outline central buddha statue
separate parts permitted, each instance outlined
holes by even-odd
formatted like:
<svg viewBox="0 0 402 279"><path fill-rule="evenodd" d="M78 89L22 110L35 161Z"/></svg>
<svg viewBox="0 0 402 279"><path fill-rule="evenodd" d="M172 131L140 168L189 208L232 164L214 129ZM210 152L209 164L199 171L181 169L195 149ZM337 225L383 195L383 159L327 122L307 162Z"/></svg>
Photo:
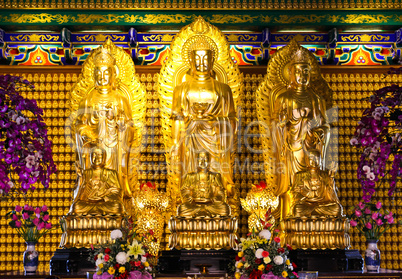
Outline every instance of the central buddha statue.
<svg viewBox="0 0 402 279"><path fill-rule="evenodd" d="M188 173L184 179L181 191L183 203L177 208L177 215L183 217L201 217L230 216L230 208L226 201L226 192L223 183L222 176L218 173L214 173L209 170L209 154L205 152L198 153L198 171L193 173Z"/></svg>
<svg viewBox="0 0 402 279"><path fill-rule="evenodd" d="M205 36L199 35L191 38L185 43L182 52L183 60L187 59L190 69L187 80L174 88L171 119L173 120L172 132L173 144L171 155L175 165L179 164L180 185L188 173L197 173L197 154L206 151L210 156L210 170L221 175L223 179L223 184L229 195L233 186L231 156L236 128L236 114L232 92L229 86L215 79L213 69L214 60L218 53L217 47L213 40Z"/></svg>

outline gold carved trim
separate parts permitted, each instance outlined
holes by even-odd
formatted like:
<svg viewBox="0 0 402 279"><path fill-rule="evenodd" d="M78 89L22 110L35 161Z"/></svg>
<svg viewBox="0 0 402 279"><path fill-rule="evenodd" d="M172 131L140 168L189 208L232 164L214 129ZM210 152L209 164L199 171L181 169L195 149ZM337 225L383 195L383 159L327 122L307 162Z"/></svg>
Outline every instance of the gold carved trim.
<svg viewBox="0 0 402 279"><path fill-rule="evenodd" d="M113 41L117 41L124 42L125 38L125 36L112 35L98 34L96 35L80 35L76 37L77 41L80 42L103 42L109 39Z"/></svg>
<svg viewBox="0 0 402 279"><path fill-rule="evenodd" d="M341 41L346 42L373 42L388 41L390 40L390 36L374 35L362 34L364 35L356 35L342 36Z"/></svg>
<svg viewBox="0 0 402 279"><path fill-rule="evenodd" d="M33 34L27 35L21 34L23 35L10 36L10 40L12 41L23 42L56 42L59 40L60 36L58 35L38 34Z"/></svg>

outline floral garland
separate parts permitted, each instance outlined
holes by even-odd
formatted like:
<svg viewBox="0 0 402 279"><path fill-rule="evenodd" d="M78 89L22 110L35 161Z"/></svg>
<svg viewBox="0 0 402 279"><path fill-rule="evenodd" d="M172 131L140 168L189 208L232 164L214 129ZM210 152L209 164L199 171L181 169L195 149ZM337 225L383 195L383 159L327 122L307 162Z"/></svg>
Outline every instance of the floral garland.
<svg viewBox="0 0 402 279"><path fill-rule="evenodd" d="M52 144L47 135L47 129L42 117L43 111L37 105L36 100L29 100L22 97L19 91L35 88L28 81L16 76L6 75L1 75L0 78L0 195L4 195L10 192L11 189L17 189L26 193L29 189L34 190L34 184L39 181L45 188L49 188L50 177L56 170L56 166L53 161L52 154ZM16 174L18 178L14 178L13 174Z"/></svg>
<svg viewBox="0 0 402 279"><path fill-rule="evenodd" d="M402 98L402 87L394 84L382 88L378 90L370 97L371 107L365 110L361 119L358 123L354 137L350 140L350 144L357 147L362 150L360 161L357 172L357 176L362 185L363 193L363 200L369 202L372 196L375 192L375 186L377 182L388 174L390 175L390 183L388 193L389 197L394 193L397 177L401 175L402 151L402 139L401 135L402 123L402 112L401 108ZM402 74L402 68L397 69L391 68L388 74ZM388 161L393 162L389 173L386 172L386 166Z"/></svg>

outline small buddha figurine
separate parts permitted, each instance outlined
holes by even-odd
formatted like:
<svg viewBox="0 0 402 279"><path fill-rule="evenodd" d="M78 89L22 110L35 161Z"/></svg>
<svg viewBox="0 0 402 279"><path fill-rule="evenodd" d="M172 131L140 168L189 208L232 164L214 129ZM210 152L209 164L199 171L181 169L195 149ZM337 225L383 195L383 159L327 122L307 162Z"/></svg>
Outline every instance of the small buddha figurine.
<svg viewBox="0 0 402 279"><path fill-rule="evenodd" d="M309 162L307 170L298 172L295 174L294 183L290 193L293 198L293 203L291 207L290 214L293 217L327 216L341 216L343 211L342 207L335 191L334 174L334 170L329 170L325 171L320 169L320 152L317 150L312 150L309 154Z"/></svg>
<svg viewBox="0 0 402 279"><path fill-rule="evenodd" d="M78 184L74 194L74 199L70 211L71 214L86 214L93 215L97 214L118 215L123 215L125 211L122 200L123 196L123 191L118 179L117 172L111 169L105 168L106 157L107 153L102 147L95 147L91 149L90 156L91 168L83 170L82 168L79 168L77 163Z"/></svg>
<svg viewBox="0 0 402 279"><path fill-rule="evenodd" d="M208 152L200 152L197 157L198 163L198 168L197 172L188 173L185 177L181 188L182 204L178 206L177 213L178 216L187 217L204 217L225 216L229 216L231 212L229 206L226 201L226 192L223 183L223 179L221 174L212 172L209 169L210 158Z"/></svg>

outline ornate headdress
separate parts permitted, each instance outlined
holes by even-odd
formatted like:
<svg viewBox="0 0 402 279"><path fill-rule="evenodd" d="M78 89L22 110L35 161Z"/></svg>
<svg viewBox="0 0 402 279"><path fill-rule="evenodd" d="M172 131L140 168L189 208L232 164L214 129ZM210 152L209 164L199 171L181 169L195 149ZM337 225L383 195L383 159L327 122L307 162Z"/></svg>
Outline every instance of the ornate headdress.
<svg viewBox="0 0 402 279"><path fill-rule="evenodd" d="M295 53L292 58L292 60L291 64L310 64L310 61L308 56L302 49L298 49Z"/></svg>
<svg viewBox="0 0 402 279"><path fill-rule="evenodd" d="M196 35L191 37L184 43L183 48L181 53L182 55L182 60L186 62L187 63L189 63L190 52L196 50L211 50L213 55L214 59L217 59L219 52L218 54L218 49L216 43L210 37L202 35Z"/></svg>
<svg viewBox="0 0 402 279"><path fill-rule="evenodd" d="M101 47L99 53L96 54L94 58L94 62L95 66L114 66L115 64L115 60L111 55L105 48Z"/></svg>

